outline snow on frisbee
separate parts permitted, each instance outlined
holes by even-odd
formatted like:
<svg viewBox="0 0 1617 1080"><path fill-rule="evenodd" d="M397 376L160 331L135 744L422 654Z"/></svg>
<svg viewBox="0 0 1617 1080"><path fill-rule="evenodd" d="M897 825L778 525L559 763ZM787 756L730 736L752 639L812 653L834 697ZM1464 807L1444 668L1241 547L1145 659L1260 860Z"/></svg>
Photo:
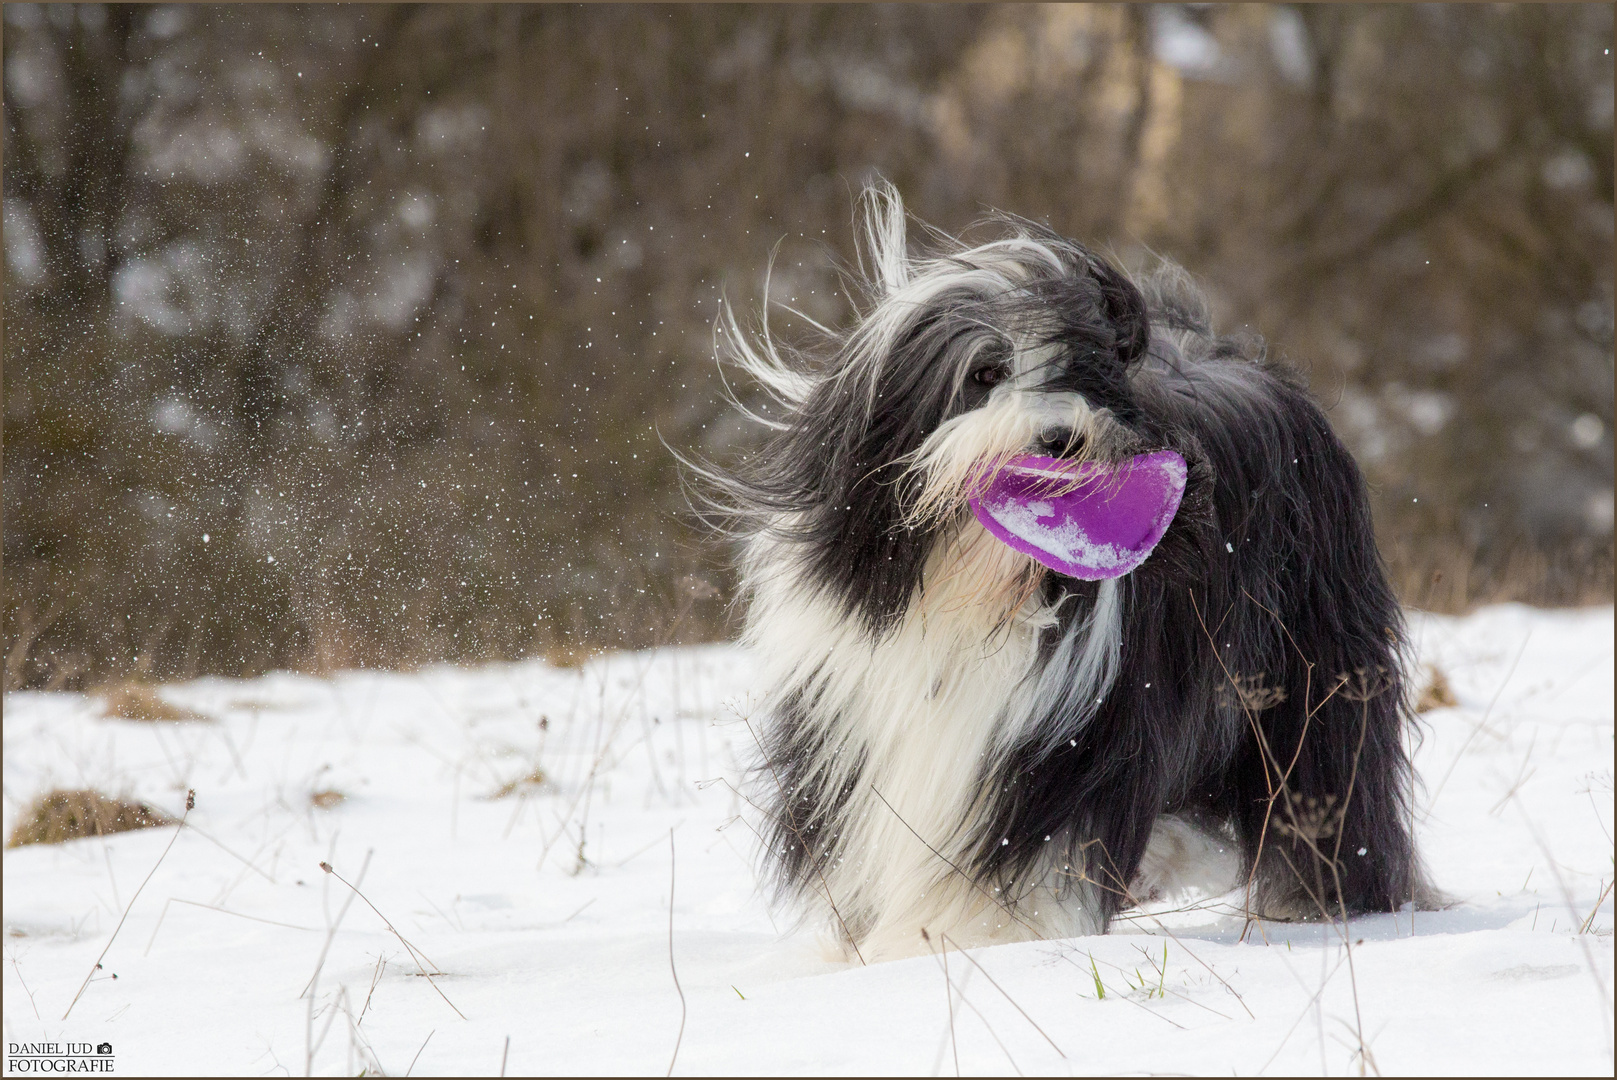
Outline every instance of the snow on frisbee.
<svg viewBox="0 0 1617 1080"><path fill-rule="evenodd" d="M1030 455L1015 457L995 473L982 492L969 500L976 518L989 532L1010 547L1067 576L1087 580L1112 579L1128 573L1143 563L1164 535L1181 503L1188 471L1183 457L1170 449L1136 456L1116 467L1097 463L1074 464L1060 459Z"/></svg>

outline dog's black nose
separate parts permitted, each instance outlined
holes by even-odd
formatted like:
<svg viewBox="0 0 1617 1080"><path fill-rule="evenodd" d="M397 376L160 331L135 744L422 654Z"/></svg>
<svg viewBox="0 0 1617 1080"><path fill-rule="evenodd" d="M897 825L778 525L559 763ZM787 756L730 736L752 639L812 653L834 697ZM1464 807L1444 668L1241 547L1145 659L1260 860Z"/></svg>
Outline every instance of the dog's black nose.
<svg viewBox="0 0 1617 1080"><path fill-rule="evenodd" d="M1039 439L1039 448L1046 456L1055 457L1075 456L1082 450L1083 438L1070 429L1062 428L1049 428L1041 432Z"/></svg>

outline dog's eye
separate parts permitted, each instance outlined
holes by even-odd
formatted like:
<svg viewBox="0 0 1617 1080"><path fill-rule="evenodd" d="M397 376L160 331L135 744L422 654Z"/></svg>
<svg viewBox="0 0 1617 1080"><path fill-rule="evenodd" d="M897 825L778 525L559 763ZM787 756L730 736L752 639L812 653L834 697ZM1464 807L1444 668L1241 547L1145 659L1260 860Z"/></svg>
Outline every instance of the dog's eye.
<svg viewBox="0 0 1617 1080"><path fill-rule="evenodd" d="M995 386L1005 378L1006 372L1002 367L995 365L982 367L973 372L972 378L975 383L989 387Z"/></svg>

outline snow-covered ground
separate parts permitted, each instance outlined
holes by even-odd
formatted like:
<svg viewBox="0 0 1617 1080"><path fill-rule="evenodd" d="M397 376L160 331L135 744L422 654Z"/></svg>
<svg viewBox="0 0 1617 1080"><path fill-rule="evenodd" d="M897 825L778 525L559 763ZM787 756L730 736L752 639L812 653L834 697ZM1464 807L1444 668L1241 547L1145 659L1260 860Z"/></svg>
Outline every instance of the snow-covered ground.
<svg viewBox="0 0 1617 1080"><path fill-rule="evenodd" d="M1459 901L1450 911L1355 919L1350 960L1337 931L1318 925L1263 925L1241 941L1242 921L1219 905L1123 922L1108 936L978 950L869 966L838 964L757 895L749 812L729 784L749 743L748 657L729 646L616 656L570 671L534 663L424 672L202 681L170 689L171 699L216 717L213 723L155 724L103 719L94 698L24 693L4 699L4 829L33 796L59 786L141 798L178 815L189 787L197 807L113 938L120 917L176 832L165 828L4 852L5 1040L113 1043L118 1075L320 1073L497 1074L548 1073L664 1073L679 1042L676 1073L1353 1073L1360 1036L1381 1073L1611 1073L1614 907L1602 894L1613 874L1613 611L1500 607L1459 619L1411 615L1423 658L1446 671L1461 705L1428 713L1417 760L1424 788L1419 832L1436 882ZM110 939L103 967L64 1021L70 1001ZM324 859L365 894L362 901L318 865ZM397 935L429 960L430 982ZM346 797L323 809L310 800L324 791Z"/></svg>

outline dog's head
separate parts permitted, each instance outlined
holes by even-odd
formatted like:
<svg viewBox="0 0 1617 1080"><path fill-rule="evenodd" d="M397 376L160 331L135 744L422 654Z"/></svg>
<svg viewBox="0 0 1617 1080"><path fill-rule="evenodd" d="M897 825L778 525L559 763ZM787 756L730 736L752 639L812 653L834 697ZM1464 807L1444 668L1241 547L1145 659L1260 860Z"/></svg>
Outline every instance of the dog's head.
<svg viewBox="0 0 1617 1080"><path fill-rule="evenodd" d="M1127 276L1098 255L1031 222L1003 216L991 220L999 235L975 246L935 233L936 251L913 255L907 247L904 211L895 190L885 185L866 190L861 272L867 303L855 323L818 356L785 355L768 336L752 337L726 321L732 357L774 397L768 416L754 416L776 431L743 476L725 483L743 512L741 529L773 552L787 551L809 584L835 596L878 635L903 614L938 543L980 531L967 512L968 501L1012 458L1026 454L1114 463L1164 444L1130 377L1145 356L1150 334L1146 300ZM1029 584L1044 575L1029 559L1011 563Z"/></svg>

